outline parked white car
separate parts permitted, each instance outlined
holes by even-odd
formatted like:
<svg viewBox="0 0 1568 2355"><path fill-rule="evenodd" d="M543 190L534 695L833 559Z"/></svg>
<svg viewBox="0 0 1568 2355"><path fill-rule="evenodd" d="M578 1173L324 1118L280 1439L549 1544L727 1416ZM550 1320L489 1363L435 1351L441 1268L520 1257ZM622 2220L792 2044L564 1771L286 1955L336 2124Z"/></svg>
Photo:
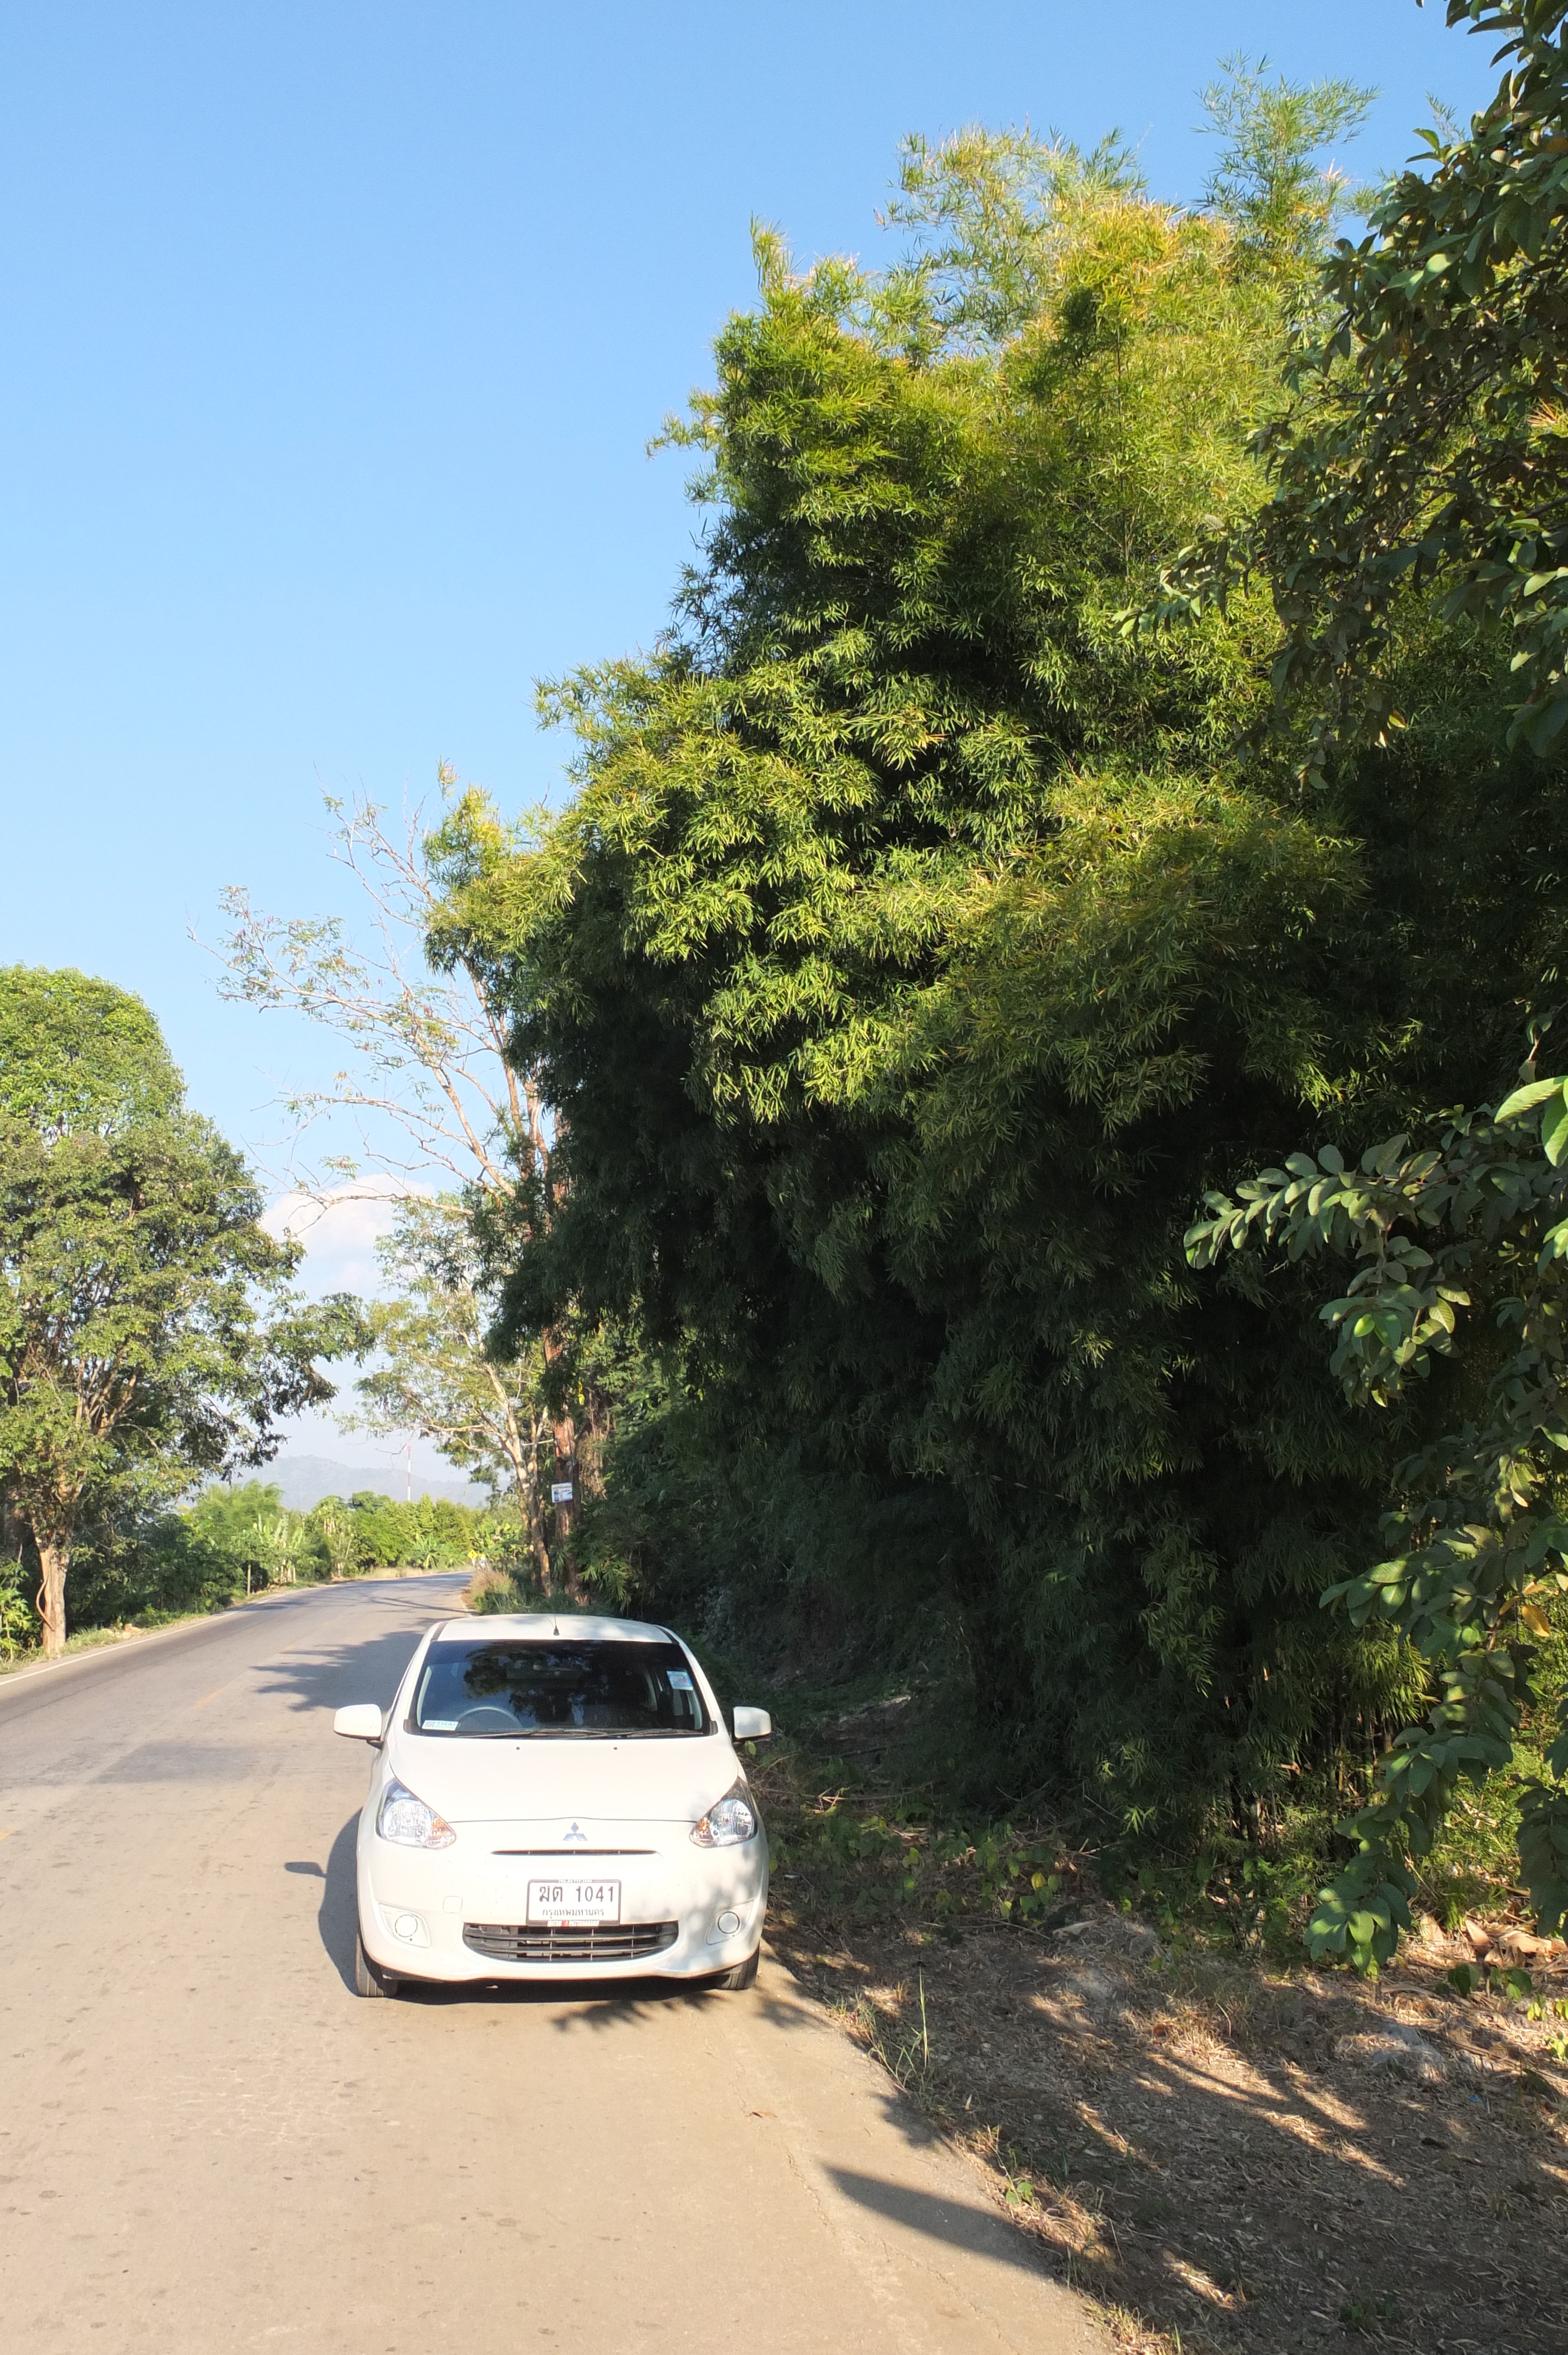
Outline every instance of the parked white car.
<svg viewBox="0 0 1568 2355"><path fill-rule="evenodd" d="M736 1707L732 1736L697 1658L669 1629L641 1622L573 1615L500 1614L441 1622L421 1640L387 1717L374 1702L338 1709L335 1732L369 1742L376 1754L357 1836L357 1992L366 1997L395 1995L401 1982L583 1980L665 1976L744 1988L754 1981L768 1894L768 1840L734 1742L770 1735L768 1712Z"/></svg>

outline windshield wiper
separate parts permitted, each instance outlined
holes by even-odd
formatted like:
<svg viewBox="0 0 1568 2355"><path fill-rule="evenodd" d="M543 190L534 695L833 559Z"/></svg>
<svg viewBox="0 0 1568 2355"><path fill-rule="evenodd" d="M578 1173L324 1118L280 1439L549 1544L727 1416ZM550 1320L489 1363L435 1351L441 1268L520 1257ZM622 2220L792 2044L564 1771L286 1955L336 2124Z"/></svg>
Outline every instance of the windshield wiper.
<svg viewBox="0 0 1568 2355"><path fill-rule="evenodd" d="M519 1726L510 1731L452 1728L449 1731L420 1726L414 1729L421 1733L439 1732L445 1738L476 1741L490 1740L523 1740L556 1732L554 1728L526 1728Z"/></svg>
<svg viewBox="0 0 1568 2355"><path fill-rule="evenodd" d="M540 1727L518 1727L511 1731L478 1730L468 1732L455 1728L447 1738L475 1740L517 1741L534 1739L552 1739L594 1741L621 1741L671 1738L693 1738L701 1729L654 1727L628 1728ZM434 1730L421 1727L415 1729L422 1732Z"/></svg>

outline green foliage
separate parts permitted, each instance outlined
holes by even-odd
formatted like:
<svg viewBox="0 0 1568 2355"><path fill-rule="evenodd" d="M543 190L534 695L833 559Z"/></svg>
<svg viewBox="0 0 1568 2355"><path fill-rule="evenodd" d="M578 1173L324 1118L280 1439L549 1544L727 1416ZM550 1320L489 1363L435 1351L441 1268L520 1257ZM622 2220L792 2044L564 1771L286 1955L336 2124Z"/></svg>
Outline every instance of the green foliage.
<svg viewBox="0 0 1568 2355"><path fill-rule="evenodd" d="M759 301L719 337L715 384L671 437L705 453L705 551L653 656L575 673L545 698L577 744L571 805L454 871L431 952L481 961L514 1012L513 1053L555 1110L549 1197L520 1191L490 1242L505 1276L501 1346L517 1351L570 1317L629 1328L641 1351L582 1543L657 1607L768 1624L781 1642L851 1663L918 1650L969 1696L941 1769L1006 1806L1045 1789L1093 1812L1112 1838L1176 1841L1221 1858L1237 1919L1278 1923L1296 1894L1255 1859L1299 1771L1363 1772L1387 1729L1432 1706L1430 1662L1383 1611L1318 1611L1373 1554L1394 1464L1452 1428L1450 1389L1404 1381L1375 1417L1321 1363L1311 1268L1288 1255L1213 1280L1182 1255L1190 1204L1309 1124L1335 1140L1398 1129L1410 1105L1492 1094L1561 938L1556 780L1510 740L1509 650L1481 614L1440 626L1417 599L1390 608L1379 657L1410 724L1385 744L1349 739L1320 794L1301 796L1315 708L1266 721L1289 589L1283 562L1161 636L1126 626L1198 538L1245 545L1273 487L1258 459L1307 428L1279 377L1285 337L1318 320L1310 267L1338 199L1318 157L1363 102L1344 85L1305 93L1246 70L1213 103L1227 140L1203 214L1153 202L1118 156L979 133L908 153L893 215L917 242L885 277L833 261L796 275L777 237L758 240ZM1378 1327L1359 1293L1341 1320L1351 1362ZM1375 1877L1354 1908L1381 1937L1394 1917ZM1440 1359L1438 1293L1418 1345Z"/></svg>
<svg viewBox="0 0 1568 2355"><path fill-rule="evenodd" d="M350 1575L358 1566L358 1559L355 1517L344 1499L331 1496L320 1499L306 1517L312 1544L323 1570L328 1577L340 1578Z"/></svg>
<svg viewBox="0 0 1568 2355"><path fill-rule="evenodd" d="M291 1513L282 1507L277 1487L254 1481L235 1487L210 1487L181 1518L195 1542L228 1564L231 1583L243 1590L251 1572L259 1582L291 1582L300 1578L346 1576L376 1568L458 1566L482 1551L486 1516L452 1499L424 1497L408 1503L372 1490L357 1492L351 1499L325 1497L306 1513Z"/></svg>
<svg viewBox="0 0 1568 2355"><path fill-rule="evenodd" d="M5 1564L0 1571L0 1646L7 1660L14 1658L18 1649L28 1649L37 1636L37 1618L25 1590L25 1577L22 1562Z"/></svg>
<svg viewBox="0 0 1568 2355"><path fill-rule="evenodd" d="M1340 243L1323 274L1328 321L1307 334L1293 364L1294 404L1260 436L1274 496L1237 538L1209 542L1171 570L1160 613L1190 613L1255 569L1268 574L1286 636L1273 675L1281 697L1307 696L1317 711L1303 773L1320 779L1347 731L1383 739L1410 717L1392 656L1405 608L1424 591L1446 621L1504 625L1512 638L1517 731L1539 751L1554 741L1568 714L1564 634L1568 628L1568 429L1560 331L1568 258L1568 6L1551 0L1449 0L1447 20L1502 37L1508 69L1493 100L1460 135L1425 131L1428 169L1404 171L1381 192L1361 240Z"/></svg>
<svg viewBox="0 0 1568 2355"><path fill-rule="evenodd" d="M1287 636L1273 676L1280 697L1306 697L1314 720L1303 773L1321 784L1356 743L1406 724L1395 650L1433 587L1452 638L1512 645L1510 672L1526 691L1509 734L1544 753L1568 715L1562 642L1568 617L1559 333L1568 230L1568 9L1549 0L1450 0L1449 20L1503 34L1509 67L1496 98L1460 137L1427 133L1432 165L1390 185L1360 246L1341 246L1325 276L1339 310L1326 336L1301 353L1295 408L1260 438L1275 495L1237 543L1185 566L1192 612L1253 564L1268 570ZM1320 1311L1336 1337L1331 1365L1350 1400L1405 1414L1421 1385L1442 1405L1437 1433L1393 1470L1393 1556L1329 1589L1353 1625L1390 1627L1422 1665L1427 1707L1381 1761L1372 1798L1347 1825L1356 1854L1323 1894L1308 1932L1313 1948L1374 1970L1394 1952L1421 1860L1430 1856L1465 1781L1478 1786L1512 1765L1554 1593L1566 1586L1563 1322L1568 1095L1529 1068L1499 1110L1410 1122L1436 1140L1411 1153L1408 1127L1349 1168L1337 1144L1294 1155L1229 1195L1214 1192L1186 1241L1197 1267L1258 1239L1285 1242L1292 1259L1328 1250L1359 1263L1346 1291ZM1568 1919L1568 1713L1560 1713L1519 1796L1519 1860L1543 1926ZM1534 837L1507 901L1531 1037L1549 1032L1559 983L1559 925L1531 932L1530 896L1555 890L1558 777L1544 767ZM1460 888L1457 860L1435 905L1445 919Z"/></svg>
<svg viewBox="0 0 1568 2355"><path fill-rule="evenodd" d="M242 1584L246 1570L263 1572L268 1564L263 1531L268 1524L286 1518L280 1491L276 1485L252 1480L238 1484L215 1484L207 1487L181 1517L193 1541L229 1565L230 1577Z"/></svg>
<svg viewBox="0 0 1568 2355"><path fill-rule="evenodd" d="M37 1566L47 1648L65 1640L65 1580L77 1528L89 1520L132 1523L211 1470L266 1455L276 1417L332 1395L314 1360L358 1345L358 1322L344 1301L307 1305L288 1289L298 1251L270 1237L259 1223L262 1202L249 1170L210 1124L181 1108L178 1079L146 1008L106 985L14 967L0 976L0 1028L13 1060L0 1067L0 1482Z"/></svg>
<svg viewBox="0 0 1568 2355"><path fill-rule="evenodd" d="M354 1558L358 1567L455 1566L472 1558L484 1516L450 1499L426 1497L408 1502L391 1499L377 1492L360 1491L348 1500L354 1529Z"/></svg>
<svg viewBox="0 0 1568 2355"><path fill-rule="evenodd" d="M175 1109L182 1094L182 1084L152 1013L139 998L77 971L13 966L0 968L0 1111L49 1137L84 1131L111 1134L143 1124Z"/></svg>
<svg viewBox="0 0 1568 2355"><path fill-rule="evenodd" d="M1361 1970L1387 1963L1408 1920L1414 1860L1427 1856L1463 1779L1478 1784L1511 1763L1537 1646L1553 1631L1544 1605L1568 1585L1563 1456L1568 1454L1564 1316L1568 1305L1568 1103L1563 1081L1528 1078L1493 1114L1453 1115L1434 1144L1412 1153L1404 1135L1368 1150L1357 1170L1331 1146L1263 1172L1231 1199L1215 1192L1186 1240L1190 1261L1202 1267L1256 1239L1283 1243L1294 1259L1326 1251L1358 1262L1347 1291L1319 1311L1337 1340L1331 1365L1350 1400L1389 1407L1443 1359L1457 1359L1463 1377L1449 1391L1466 1417L1398 1467L1400 1499L1383 1524L1401 1550L1326 1593L1357 1625L1391 1624L1423 1663L1436 1696L1424 1721L1405 1728L1380 1765L1375 1796L1347 1826L1357 1854L1323 1896L1308 1934L1316 1954L1349 1954ZM1554 1931L1568 1913L1568 1709L1545 1748L1547 1776L1528 1785L1519 1829L1520 1864L1542 1927ZM1477 1347L1460 1347L1463 1317L1491 1327Z"/></svg>
<svg viewBox="0 0 1568 2355"><path fill-rule="evenodd" d="M1318 277L1329 234L1347 200L1345 180L1334 165L1321 170L1315 160L1320 151L1353 138L1377 94L1343 80L1293 86L1284 75L1266 80L1267 60L1229 59L1223 78L1205 89L1202 100L1213 132L1224 141L1223 160L1205 186L1205 202L1237 232L1238 256L1244 266L1276 281L1296 275L1307 285Z"/></svg>
<svg viewBox="0 0 1568 2355"><path fill-rule="evenodd" d="M1041 143L1026 132L998 134L975 127L957 133L934 147L916 133L905 142L896 190L883 219L916 231L907 261L863 295L868 318L904 328L912 352L998 346L1064 298L1074 246L1073 226L1083 211L1118 195L1140 196L1145 187L1134 156L1114 133L1088 155L1059 137Z"/></svg>
<svg viewBox="0 0 1568 2355"><path fill-rule="evenodd" d="M663 1394L622 1418L598 1527L606 1552L663 1596L701 1556L737 1609L795 1597L798 1616L881 1624L884 1583L951 1632L994 1774L1075 1787L1118 1820L1169 1829L1263 1783L1325 1726L1399 1706L1407 1678L1396 1645L1316 1622L1316 1594L1352 1563L1372 1526L1383 1458L1295 1345L1312 1307L1304 1284L1202 1303L1181 1270L1180 1213L1224 1156L1335 1094L1385 1082L1424 1002L1423 1057L1465 1069L1490 1016L1448 944L1406 979L1356 840L1290 805L1288 762L1236 761L1271 640L1262 600L1155 648L1126 641L1118 617L1205 514L1249 514L1261 489L1245 442L1278 396L1269 330L1282 302L1223 219L1176 213L1096 170L979 136L907 165L902 214L948 238L923 284L829 264L800 278L764 240L758 308L727 326L689 434L707 453L708 554L657 657L576 675L547 699L578 741L577 801L527 848L508 848L454 888L438 937L493 956L515 1009L514 1052L558 1110L557 1199L549 1231L509 1231L504 1347L517 1349L567 1312L628 1320L660 1359ZM1420 775L1368 789L1368 815L1420 791L1451 828L1474 834L1459 764L1427 739ZM1010 278L985 240L1019 246Z"/></svg>

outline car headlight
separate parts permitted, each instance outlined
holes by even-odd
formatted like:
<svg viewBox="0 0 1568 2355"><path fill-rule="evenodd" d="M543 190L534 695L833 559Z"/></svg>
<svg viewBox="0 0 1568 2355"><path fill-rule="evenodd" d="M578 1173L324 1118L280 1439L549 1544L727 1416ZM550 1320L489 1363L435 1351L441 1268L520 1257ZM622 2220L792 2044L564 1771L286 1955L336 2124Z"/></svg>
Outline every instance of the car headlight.
<svg viewBox="0 0 1568 2355"><path fill-rule="evenodd" d="M756 1838L759 1822L743 1779L736 1781L726 1794L714 1804L694 1826L690 1836L695 1844L706 1848L741 1844Z"/></svg>
<svg viewBox="0 0 1568 2355"><path fill-rule="evenodd" d="M393 1843L427 1849L445 1849L455 1841L456 1830L440 1816L398 1781L393 1780L387 1785L379 1807L376 1828L380 1837Z"/></svg>

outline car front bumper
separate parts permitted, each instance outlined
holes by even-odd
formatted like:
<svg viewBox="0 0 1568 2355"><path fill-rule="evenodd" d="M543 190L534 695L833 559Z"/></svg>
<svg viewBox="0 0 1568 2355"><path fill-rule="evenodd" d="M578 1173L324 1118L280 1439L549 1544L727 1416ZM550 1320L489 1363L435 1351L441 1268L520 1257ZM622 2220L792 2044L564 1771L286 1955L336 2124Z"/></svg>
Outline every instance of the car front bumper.
<svg viewBox="0 0 1568 2355"><path fill-rule="evenodd" d="M662 1977L694 1978L726 1971L753 1953L761 1936L768 1888L766 1834L737 1847L704 1850L690 1840L690 1825L584 1826L589 1836L581 1858L538 1847L526 1836L537 1827L461 1826L451 1848L430 1851L407 1849L383 1839L362 1819L356 1853L360 1936L368 1958L386 1975L440 1983L585 1981ZM621 1933L636 1925L669 1943L609 1937L609 1945L637 1944L641 1951L583 1954L581 1940L566 1942L577 1950L512 1959L496 1948L546 1940L510 1940L496 1934L528 1931L527 1881L575 1871L620 1881Z"/></svg>

